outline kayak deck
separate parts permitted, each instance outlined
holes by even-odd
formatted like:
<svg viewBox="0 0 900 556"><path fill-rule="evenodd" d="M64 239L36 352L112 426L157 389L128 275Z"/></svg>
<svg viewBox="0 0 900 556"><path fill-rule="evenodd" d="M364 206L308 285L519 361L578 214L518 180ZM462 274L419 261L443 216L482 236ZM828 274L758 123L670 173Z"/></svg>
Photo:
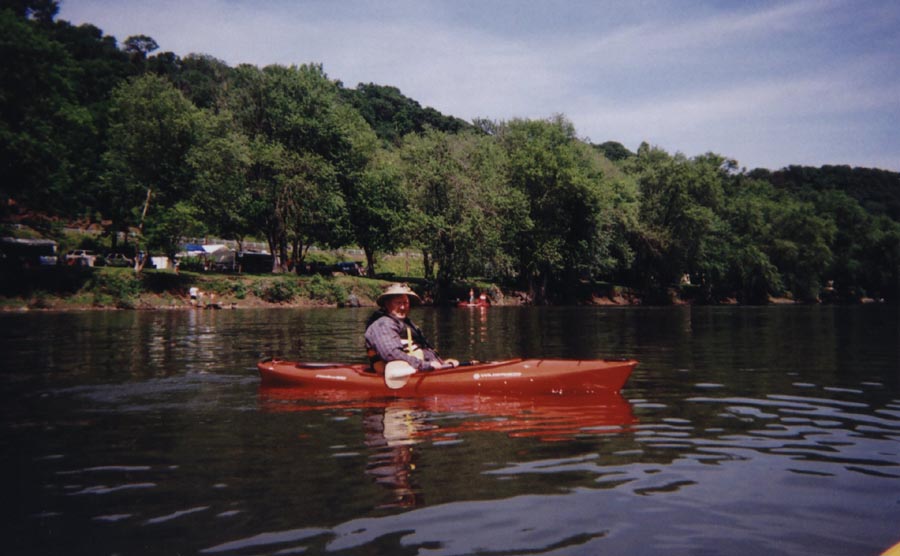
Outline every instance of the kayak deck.
<svg viewBox="0 0 900 556"><path fill-rule="evenodd" d="M379 395L478 394L554 394L619 392L638 363L634 360L565 360L543 359L514 359L505 361L485 363L412 374L404 387L392 391L385 386L383 376L370 371L365 364L315 363L272 360L260 361L257 366L263 386L305 388L320 390L339 390L363 392Z"/></svg>

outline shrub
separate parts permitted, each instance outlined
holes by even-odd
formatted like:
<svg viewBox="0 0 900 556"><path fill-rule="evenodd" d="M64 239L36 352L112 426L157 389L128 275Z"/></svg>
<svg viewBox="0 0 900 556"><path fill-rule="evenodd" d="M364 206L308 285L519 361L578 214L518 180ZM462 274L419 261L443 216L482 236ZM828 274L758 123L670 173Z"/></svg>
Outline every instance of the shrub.
<svg viewBox="0 0 900 556"><path fill-rule="evenodd" d="M142 291L141 281L129 272L94 272L87 286L88 291L92 292L94 296L94 304L103 306L112 305L122 308L133 308L136 304L135 300Z"/></svg>
<svg viewBox="0 0 900 556"><path fill-rule="evenodd" d="M372 300L376 300L380 296L384 289L384 283L370 280L362 280L357 283L358 292Z"/></svg>
<svg viewBox="0 0 900 556"><path fill-rule="evenodd" d="M323 301L336 304L344 302L348 298L348 293L346 289L332 278L326 278L316 274L305 283L305 287L307 294L310 299Z"/></svg>
<svg viewBox="0 0 900 556"><path fill-rule="evenodd" d="M179 270L185 271L200 272L205 271L205 261L202 257L192 256L188 256L180 259L179 262Z"/></svg>
<svg viewBox="0 0 900 556"><path fill-rule="evenodd" d="M291 301L299 294L299 288L292 280L280 280L271 282L267 285L260 285L261 291L257 291L256 295L267 302L274 303L286 303Z"/></svg>
<svg viewBox="0 0 900 556"><path fill-rule="evenodd" d="M237 299L242 300L246 298L247 293L247 288L245 284L241 282L236 282L231 285L231 294Z"/></svg>
<svg viewBox="0 0 900 556"><path fill-rule="evenodd" d="M39 290L34 293L34 297L29 304L29 307L36 309L47 309L52 308L52 303L50 299L50 295L47 291Z"/></svg>

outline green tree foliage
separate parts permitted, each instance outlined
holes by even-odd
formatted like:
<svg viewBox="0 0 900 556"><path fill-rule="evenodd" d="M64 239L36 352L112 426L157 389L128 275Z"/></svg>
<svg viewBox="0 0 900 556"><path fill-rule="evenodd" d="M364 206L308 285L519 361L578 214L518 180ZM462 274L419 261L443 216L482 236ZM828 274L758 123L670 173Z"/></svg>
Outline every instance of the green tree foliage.
<svg viewBox="0 0 900 556"><path fill-rule="evenodd" d="M621 161L626 160L635 156L635 153L631 152L619 142L612 141L608 141L601 144L600 145L591 145L608 159L614 161Z"/></svg>
<svg viewBox="0 0 900 556"><path fill-rule="evenodd" d="M402 189L402 177L395 155L386 151L380 151L373 158L370 164L357 178L347 194L348 209L353 237L365 254L368 275L374 277L376 273L377 253L388 253L410 244L406 222L406 216L409 210L408 201Z"/></svg>
<svg viewBox="0 0 900 556"><path fill-rule="evenodd" d="M561 293L568 292L577 279L611 271L616 266L610 257L618 221L613 201L616 197L616 185L604 176L600 157L587 145L576 138L574 126L562 116L543 121L514 120L499 127L497 136L507 153L509 164L509 186L526 197L528 205L527 228L517 236L516 251L520 279L536 302L543 303L550 299L550 288Z"/></svg>
<svg viewBox="0 0 900 556"><path fill-rule="evenodd" d="M813 205L802 202L795 202L789 204L773 224L776 236L772 257L774 263L781 271L786 286L796 299L809 301L817 299L824 280L824 273L831 263L832 255L829 247L835 232L834 223L829 218L818 215Z"/></svg>
<svg viewBox="0 0 900 556"><path fill-rule="evenodd" d="M854 168L847 166L825 166L818 168L799 166L790 166L777 172L762 172L760 176L777 186L805 198L816 195L820 192L831 190L838 190L842 191L858 202L869 212L875 215L885 214L896 221L900 221L900 173L868 168Z"/></svg>
<svg viewBox="0 0 900 556"><path fill-rule="evenodd" d="M889 301L895 303L900 302L900 248L900 224L884 216L878 216L873 219L866 235L864 244L863 267L859 284L865 294L872 297ZM853 287L852 283L848 284L847 288Z"/></svg>
<svg viewBox="0 0 900 556"><path fill-rule="evenodd" d="M18 17L24 19L29 19L37 22L43 25L49 25L57 15L59 10L59 4L58 0L2 0L0 3L0 10L8 10Z"/></svg>
<svg viewBox="0 0 900 556"><path fill-rule="evenodd" d="M277 254L276 270L287 271L290 260L300 265L310 246L314 244L326 246L334 244L337 233L334 225L341 226L344 207L332 167L320 158L310 153L297 153L289 150L279 143L257 138L253 143L253 164L250 177L251 193L253 199L251 216L256 228L264 233L272 252Z"/></svg>
<svg viewBox="0 0 900 556"><path fill-rule="evenodd" d="M159 49L158 43L151 37L144 35L129 36L124 42L123 50L130 55L133 61L138 60L142 62L146 60L149 54Z"/></svg>
<svg viewBox="0 0 900 556"><path fill-rule="evenodd" d="M69 196L74 190L82 145L95 145L97 140L91 114L78 100L73 84L78 68L64 46L51 38L38 22L17 16L11 9L1 9L0 14L0 86L0 171L3 175L4 201L9 197L36 210L67 214L71 205Z"/></svg>
<svg viewBox="0 0 900 556"><path fill-rule="evenodd" d="M750 179L745 176L737 176L725 182L726 202L722 216L728 223L730 232L726 240L727 271L721 282L713 285L710 289L711 300L715 301L733 296L742 303L755 304L767 303L770 297L781 295L784 290L781 274L770 257L775 239L773 225L784 208L783 200L768 182Z"/></svg>
<svg viewBox="0 0 900 556"><path fill-rule="evenodd" d="M193 171L195 187L193 205L204 207L200 217L209 231L222 238L236 240L240 246L245 237L258 231L253 224L253 211L254 199L251 181L251 174L254 163L251 141L232 125L228 115L217 116L209 112L201 112L199 138L188 154L187 161Z"/></svg>
<svg viewBox="0 0 900 556"><path fill-rule="evenodd" d="M640 266L635 269L645 280L645 288L661 293L667 288L679 283L684 275L688 275L708 289L726 272L725 252L722 247L729 234L726 224L721 217L724 198L722 186L725 160L712 154L690 160L681 155L672 156L643 144L630 167L637 177L641 195L640 219L644 227L644 234L637 249Z"/></svg>
<svg viewBox="0 0 900 556"><path fill-rule="evenodd" d="M900 259L895 241L900 213L900 174L877 169L853 168L846 166L824 166L820 168L791 166L777 172L753 171L750 175L766 180L786 196L810 204L818 217L827 219L829 229L834 231L828 235L827 246L831 252L830 263L818 278L834 288L834 295L843 300L853 300L865 296L896 299L898 283L896 262ZM804 267L793 274L801 273L804 282L812 269ZM800 240L804 242L822 243L808 236ZM816 276L811 276L816 286L810 294L820 287ZM819 244L818 252L824 252Z"/></svg>
<svg viewBox="0 0 900 556"><path fill-rule="evenodd" d="M387 145L398 145L403 137L410 133L421 134L428 128L451 133L457 133L472 127L461 119L444 116L432 108L423 108L418 102L405 96L395 87L377 85L372 83L366 84L361 83L354 89L342 89L342 93L351 105L356 108L382 141Z"/></svg>
<svg viewBox="0 0 900 556"><path fill-rule="evenodd" d="M204 210L189 201L178 201L172 206L163 211L157 211L157 215L148 221L145 233L148 245L170 257L174 257L181 249L182 242L184 237L201 237L208 231L202 219Z"/></svg>
<svg viewBox="0 0 900 556"><path fill-rule="evenodd" d="M410 205L407 243L422 248L426 277L435 277L441 296L459 278L476 275L500 277L510 274L514 264L512 257L514 238L527 224L527 214L524 196L520 192L506 188L506 155L498 144L486 136L469 133L455 135L429 129L422 135L411 134L406 137L400 151L405 186ZM432 269L436 263L437 275Z"/></svg>
<svg viewBox="0 0 900 556"><path fill-rule="evenodd" d="M259 199L263 199L268 214L264 217L266 234L273 252L278 254L281 268L287 269L289 259L300 265L310 245L341 246L349 239L347 204L344 195L361 176L374 148L374 136L358 115L347 110L341 103L337 85L329 80L319 65L294 67L268 66L260 70L251 66L239 66L231 78L228 105L240 129L261 147L257 149L257 167L253 173Z"/></svg>
<svg viewBox="0 0 900 556"><path fill-rule="evenodd" d="M142 231L147 218L161 218L164 212L181 201L192 198L192 176L187 158L196 138L198 110L168 81L154 74L126 80L113 91L110 109L109 148L104 155L104 169L101 208L112 219L114 230L127 231L129 226L136 226Z"/></svg>
<svg viewBox="0 0 900 556"><path fill-rule="evenodd" d="M78 101L89 109L101 125L105 118L105 109L110 97L111 91L123 80L135 74L135 68L130 64L128 55L118 48L115 37L105 36L99 28L89 24L74 26L65 21L58 21L47 31L53 39L63 45L77 69L71 76L71 84Z"/></svg>
<svg viewBox="0 0 900 556"><path fill-rule="evenodd" d="M217 111L224 107L226 86L231 76L231 69L226 63L211 56L196 54L190 54L180 60L179 71L172 76L173 83L199 108Z"/></svg>

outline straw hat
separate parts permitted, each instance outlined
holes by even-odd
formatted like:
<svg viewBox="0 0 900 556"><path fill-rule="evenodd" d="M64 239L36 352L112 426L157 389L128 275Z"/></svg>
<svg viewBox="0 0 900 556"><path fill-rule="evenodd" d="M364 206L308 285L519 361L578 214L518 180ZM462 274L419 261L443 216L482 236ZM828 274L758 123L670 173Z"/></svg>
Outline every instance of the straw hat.
<svg viewBox="0 0 900 556"><path fill-rule="evenodd" d="M406 295L410 298L410 303L416 302L421 303L421 299L407 284L397 283L388 285L382 294L377 299L377 304L383 307L385 301L388 297L398 295Z"/></svg>

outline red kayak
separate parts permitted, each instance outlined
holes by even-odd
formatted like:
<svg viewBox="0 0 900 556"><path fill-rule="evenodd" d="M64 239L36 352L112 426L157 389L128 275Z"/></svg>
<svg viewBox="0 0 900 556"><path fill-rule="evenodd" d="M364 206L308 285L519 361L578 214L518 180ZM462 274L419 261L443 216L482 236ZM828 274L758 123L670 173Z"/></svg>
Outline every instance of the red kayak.
<svg viewBox="0 0 900 556"><path fill-rule="evenodd" d="M489 394L527 394L614 393L621 389L638 362L634 360L580 360L515 359L505 361L485 363L412 374L401 388L392 390L387 387L383 376L367 370L367 364L309 363L273 360L260 361L257 365L264 387L299 387L314 390L349 391L374 395Z"/></svg>

